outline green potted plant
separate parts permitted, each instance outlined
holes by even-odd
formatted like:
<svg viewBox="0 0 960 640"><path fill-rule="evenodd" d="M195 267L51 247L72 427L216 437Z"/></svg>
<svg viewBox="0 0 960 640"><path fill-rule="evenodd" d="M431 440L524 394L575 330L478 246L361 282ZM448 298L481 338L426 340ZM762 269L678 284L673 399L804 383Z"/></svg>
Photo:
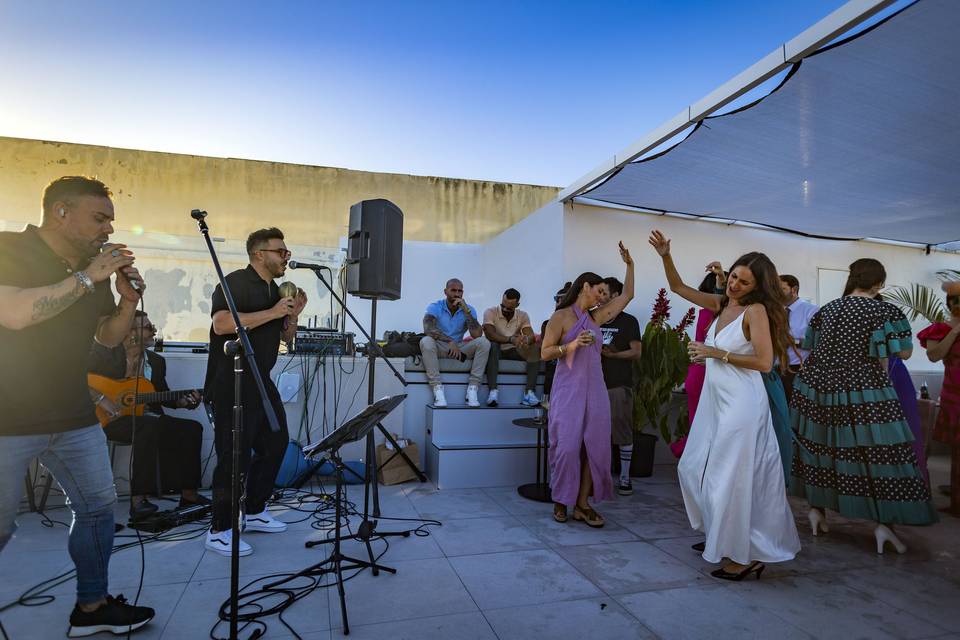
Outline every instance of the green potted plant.
<svg viewBox="0 0 960 640"><path fill-rule="evenodd" d="M689 363L687 348L689 341L686 329L694 321L695 311L692 306L676 326L671 326L668 321L670 317L670 302L665 289L661 288L658 292L650 319L643 332L641 357L634 365L634 424L635 428L634 451L630 474L642 477L651 475L658 432L665 442L670 443L687 432L689 427L687 406L684 402L672 430L669 422L672 394L685 380ZM655 433L644 433L645 428L649 428Z"/></svg>

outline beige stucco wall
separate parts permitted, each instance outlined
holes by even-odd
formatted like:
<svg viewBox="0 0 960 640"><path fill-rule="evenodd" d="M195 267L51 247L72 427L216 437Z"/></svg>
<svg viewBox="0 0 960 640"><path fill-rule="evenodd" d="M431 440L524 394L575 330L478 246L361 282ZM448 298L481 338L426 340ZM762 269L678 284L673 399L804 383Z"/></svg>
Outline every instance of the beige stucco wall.
<svg viewBox="0 0 960 640"><path fill-rule="evenodd" d="M175 154L0 137L0 220L33 222L39 219L39 193L50 180L63 175L97 175L116 192L118 230L142 229L176 236L195 233L195 227L188 214L192 208L205 208L217 219L216 235L230 239L242 238L253 229L274 222L301 245L335 247L346 229L348 207L359 200L382 197L395 202L404 213L405 239L437 242L480 243L499 233L552 199L558 188L482 181L367 172L336 168Z"/></svg>
<svg viewBox="0 0 960 640"><path fill-rule="evenodd" d="M558 188L431 177L365 172L333 168L163 153L0 137L0 230L20 230L25 223L40 223L40 196L46 183L61 175L97 175L114 190L117 216L113 241L127 243L137 254L137 265L147 281L146 309L167 340L206 341L209 324L209 302L216 280L205 246L189 213L192 208L206 208L212 237L224 239L216 245L225 272L245 266L247 258L242 244L251 230L275 224L285 231L287 244L298 260L325 264L338 273L344 264L339 240L347 235L349 205L364 199L382 197L394 202L404 211L404 300L383 305L381 329L416 329L424 303L440 296L441 282L449 268L462 278L467 269L462 257L475 255L477 245L498 234L554 198ZM331 306L329 295L310 272L294 271L284 277L307 290L310 300L304 316L324 325L342 314ZM479 278L470 279L476 291ZM355 298L349 304L363 306Z"/></svg>

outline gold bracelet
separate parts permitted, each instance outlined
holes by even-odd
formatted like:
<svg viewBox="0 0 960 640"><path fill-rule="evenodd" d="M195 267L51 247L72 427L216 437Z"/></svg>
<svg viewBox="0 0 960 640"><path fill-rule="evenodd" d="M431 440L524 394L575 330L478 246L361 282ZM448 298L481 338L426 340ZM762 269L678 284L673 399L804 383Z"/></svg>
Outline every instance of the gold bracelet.
<svg viewBox="0 0 960 640"><path fill-rule="evenodd" d="M558 345L559 353L560 354L559 357L563 357L564 353L564 349L562 344L560 345Z"/></svg>
<svg viewBox="0 0 960 640"><path fill-rule="evenodd" d="M729 364L729 359L730 353L731 352L727 351L722 358L722 361L727 364Z"/></svg>

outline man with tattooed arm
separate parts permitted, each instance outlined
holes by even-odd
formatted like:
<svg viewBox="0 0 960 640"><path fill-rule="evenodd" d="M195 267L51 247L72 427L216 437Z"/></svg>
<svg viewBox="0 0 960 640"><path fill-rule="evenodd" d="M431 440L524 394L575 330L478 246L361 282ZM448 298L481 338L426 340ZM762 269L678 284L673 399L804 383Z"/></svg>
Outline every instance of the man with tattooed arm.
<svg viewBox="0 0 960 640"><path fill-rule="evenodd" d="M454 278L447 281L444 291L444 298L429 305L423 319L424 336L419 343L428 381L434 393L434 406L445 407L447 403L439 371L439 357L447 357L463 361L468 358L473 358L466 393L467 406L479 407L478 390L486 367L490 344L477 317L476 309L464 301L462 281ZM464 343L464 335L467 331L473 339Z"/></svg>
<svg viewBox="0 0 960 640"><path fill-rule="evenodd" d="M107 244L113 231L114 209L110 191L100 180L70 175L51 182L43 193L41 226L28 225L22 232L0 232L0 465L0 551L16 530L14 519L24 490L23 475L34 456L53 474L66 493L73 516L67 547L76 568L77 602L70 616L68 636L77 637L107 630L119 635L146 625L155 614L152 608L128 605L123 597L108 594L108 565L113 544L115 487L105 436L97 420L87 385L87 358L93 339L109 348L120 344L130 331L136 307L145 288L131 253L123 244ZM110 279L115 274L119 306L111 294Z"/></svg>

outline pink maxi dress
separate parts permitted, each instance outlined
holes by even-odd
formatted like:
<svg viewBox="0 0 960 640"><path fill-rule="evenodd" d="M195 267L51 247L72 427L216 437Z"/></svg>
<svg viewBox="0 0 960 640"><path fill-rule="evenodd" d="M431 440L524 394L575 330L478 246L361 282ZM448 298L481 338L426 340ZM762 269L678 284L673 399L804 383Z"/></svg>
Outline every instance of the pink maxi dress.
<svg viewBox="0 0 960 640"><path fill-rule="evenodd" d="M688 410L688 424L692 425L697 409L705 378L706 365L697 363L690 363L684 384L684 388L687 394ZM715 316L712 310L701 308L699 312L695 332L695 341L704 342L711 324ZM680 458L684 450L687 439L686 435L669 445L675 457Z"/></svg>

